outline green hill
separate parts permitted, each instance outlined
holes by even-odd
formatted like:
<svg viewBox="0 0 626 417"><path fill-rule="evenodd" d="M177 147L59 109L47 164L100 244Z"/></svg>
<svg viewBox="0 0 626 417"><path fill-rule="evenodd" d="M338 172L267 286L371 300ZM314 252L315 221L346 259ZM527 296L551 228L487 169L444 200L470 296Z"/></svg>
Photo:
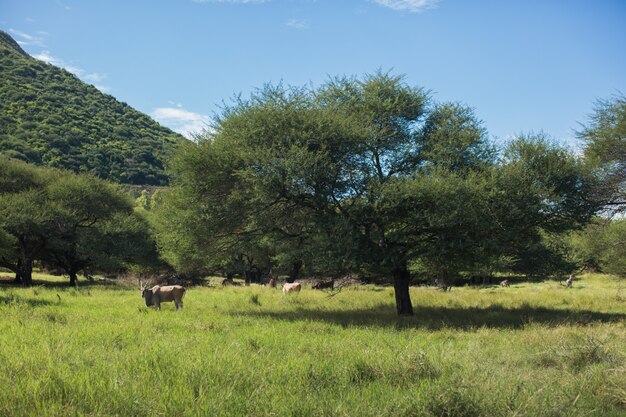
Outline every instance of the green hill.
<svg viewBox="0 0 626 417"><path fill-rule="evenodd" d="M79 172L90 172L102 178L121 183L161 185L167 184L168 179L164 171L164 161L179 142L187 139L160 125L146 115L81 81L74 75L65 70L30 57L7 33L0 31L0 154L27 161L39 165L64 168Z"/></svg>

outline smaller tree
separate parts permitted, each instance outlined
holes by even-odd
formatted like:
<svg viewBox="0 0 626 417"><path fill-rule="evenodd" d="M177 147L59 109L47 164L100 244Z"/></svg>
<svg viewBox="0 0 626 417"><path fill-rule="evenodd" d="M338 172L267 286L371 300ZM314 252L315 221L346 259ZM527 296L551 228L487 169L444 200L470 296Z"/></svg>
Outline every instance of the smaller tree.
<svg viewBox="0 0 626 417"><path fill-rule="evenodd" d="M613 212L624 212L626 208L626 97L620 95L608 100L602 100L597 103L588 125L583 128L578 134L579 138L585 141L585 156L588 162L596 169L596 173L600 181L591 196L601 205Z"/></svg>
<svg viewBox="0 0 626 417"><path fill-rule="evenodd" d="M122 268L123 261L131 261L135 258L144 257L153 247L149 238L147 223L134 213L131 198L118 187L89 175L77 175L68 173L47 186L46 191L49 199L54 202L56 209L54 213L54 228L49 231L48 241L42 256L45 261L61 268L70 276L70 286L75 286L78 273L86 268L108 271Z"/></svg>
<svg viewBox="0 0 626 417"><path fill-rule="evenodd" d="M605 272L626 278L626 219L611 219L603 217L598 217L583 230L572 233L566 236L564 240L569 249L571 259L582 269Z"/></svg>
<svg viewBox="0 0 626 417"><path fill-rule="evenodd" d="M24 285L32 285L33 263L37 260L57 266L65 271L70 277L70 285L75 285L78 272L88 267L101 269L112 264L120 265L120 261L128 262L136 258L156 258L156 251L150 238L147 222L134 213L132 201L120 188L86 174L80 175L56 169L35 168L18 161L2 159L0 166L0 265L16 273L16 280Z"/></svg>
<svg viewBox="0 0 626 417"><path fill-rule="evenodd" d="M511 267L513 271L531 274L548 275L568 267L563 261L561 252L549 244L550 239L545 239L545 235L557 235L568 231L580 229L588 223L598 207L589 197L594 188L595 182L590 172L579 159L565 149L539 135L521 137L512 142L505 151L503 159L493 172L492 186L484 202L485 212L492 223L493 241L490 252L496 258L504 256L513 260Z"/></svg>
<svg viewBox="0 0 626 417"><path fill-rule="evenodd" d="M53 224L54 205L46 198L45 187L49 181L54 181L58 176L58 172L51 169L35 168L23 162L0 157L0 228L4 237L0 243L4 246L0 252L0 265L14 272L16 276L16 282L25 285L32 285L32 277L33 263L41 254L47 243L49 230Z"/></svg>

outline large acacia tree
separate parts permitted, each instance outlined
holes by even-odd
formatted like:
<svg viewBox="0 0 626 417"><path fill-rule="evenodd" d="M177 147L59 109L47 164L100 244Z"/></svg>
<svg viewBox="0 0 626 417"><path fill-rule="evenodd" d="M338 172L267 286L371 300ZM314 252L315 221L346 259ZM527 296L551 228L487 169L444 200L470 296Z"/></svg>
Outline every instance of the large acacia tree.
<svg viewBox="0 0 626 417"><path fill-rule="evenodd" d="M500 248L510 244L514 233L505 227L523 219L510 220L498 205L501 199L525 194L514 181L497 181L504 168L514 170L519 159L499 160L482 124L468 107L453 103L433 104L426 91L406 85L402 77L379 73L361 79L335 78L315 90L266 85L247 100L240 99L223 111L210 131L180 152L174 163L175 186L156 213L159 242L163 252L178 262L187 259L202 263L216 256L231 256L243 247L270 241L274 250L292 263L292 279L302 265L322 273L368 271L393 279L398 315L413 314L409 291L409 264L417 260L436 267L442 276L470 269L493 254L506 255ZM548 183L537 198L544 202L553 190L556 207L528 206L529 214L540 209L547 215L571 215L567 205L572 200L564 197L574 189L556 189ZM534 171L527 170L531 182Z"/></svg>
<svg viewBox="0 0 626 417"><path fill-rule="evenodd" d="M435 223L423 215L420 223L404 229L398 220L406 218L409 210L435 213L439 203L446 200L437 191L453 176L461 189L470 182L471 172L483 170L492 164L494 155L486 140L485 131L468 108L454 104L430 106L427 92L406 85L401 77L377 73L362 80L347 78L334 79L316 90L267 86L247 100L240 100L224 110L213 131L180 153L174 165L176 185L163 209L162 222L168 226L178 225L177 237L190 250L186 257L208 257L262 237L269 238L289 254L295 268L303 262L323 268L359 271L365 269L393 277L397 296L398 314L413 314L408 291L409 277L407 262L416 245L423 245L434 236L459 225L452 215ZM173 227L160 227L161 247L179 257L181 242L171 235ZM414 186L425 192L421 197L403 196L405 203L418 200L417 205L400 210L392 200L402 194L397 188L408 189Z"/></svg>

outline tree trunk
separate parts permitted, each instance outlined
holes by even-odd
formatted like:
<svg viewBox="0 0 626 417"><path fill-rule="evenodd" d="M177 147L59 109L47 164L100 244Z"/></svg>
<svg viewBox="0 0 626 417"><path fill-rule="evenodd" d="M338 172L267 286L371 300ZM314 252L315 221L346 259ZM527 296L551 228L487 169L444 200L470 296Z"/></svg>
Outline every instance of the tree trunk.
<svg viewBox="0 0 626 417"><path fill-rule="evenodd" d="M408 316L413 316L413 310L409 290L410 278L410 274L406 267L401 267L393 271L394 285L396 302L397 314L401 316L405 315Z"/></svg>
<svg viewBox="0 0 626 417"><path fill-rule="evenodd" d="M11 269L15 274L15 276L14 283L20 285L24 284L23 283L23 281L20 270L21 264L21 260L18 259L17 264L15 268Z"/></svg>
<svg viewBox="0 0 626 417"><path fill-rule="evenodd" d="M0 259L0 267L2 267L8 269L15 274L15 277L13 281L14 284L22 284L22 279L20 271L21 261L18 259L17 263L15 264L8 262L5 258L1 258L3 259Z"/></svg>
<svg viewBox="0 0 626 417"><path fill-rule="evenodd" d="M23 260L20 266L19 271L19 276L21 277L22 281L22 285L28 287L32 286L32 260Z"/></svg>
<svg viewBox="0 0 626 417"><path fill-rule="evenodd" d="M72 287L76 287L77 285L77 274L76 272L71 270L71 271L68 272L69 278L70 276L70 281L69 285Z"/></svg>
<svg viewBox="0 0 626 417"><path fill-rule="evenodd" d="M289 277L287 280L288 283L293 283L298 277L301 269L303 265L303 261L302 260L298 260L293 263L292 269L290 272Z"/></svg>

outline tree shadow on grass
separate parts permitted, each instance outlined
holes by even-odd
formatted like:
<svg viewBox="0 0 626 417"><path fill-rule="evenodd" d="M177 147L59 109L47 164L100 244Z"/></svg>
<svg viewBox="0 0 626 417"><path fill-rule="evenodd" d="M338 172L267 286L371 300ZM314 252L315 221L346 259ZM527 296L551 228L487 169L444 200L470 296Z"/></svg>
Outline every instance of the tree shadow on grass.
<svg viewBox="0 0 626 417"><path fill-rule="evenodd" d="M499 306L491 306L483 308L472 307L468 308L434 307L430 306L413 308L415 315L411 317L396 317L394 308L389 305L379 305L369 309L349 310L325 310L300 307L292 311L259 311L237 312L237 316L243 315L260 318L266 318L296 322L301 321L318 321L337 324L343 327L359 326L388 327L394 327L399 330L406 329L415 329L438 330L449 328L454 329L467 330L485 327L489 328L518 329L536 323L551 327L574 325L590 325L598 323L610 323L626 320L626 314L578 310L567 310L537 307L506 308Z"/></svg>
<svg viewBox="0 0 626 417"><path fill-rule="evenodd" d="M14 304L23 304L27 305L31 307L38 307L51 305L56 303L45 299L33 298L26 298L12 294L7 294L3 295L0 295L0 305L7 304L7 305Z"/></svg>
<svg viewBox="0 0 626 417"><path fill-rule="evenodd" d="M66 281L52 281L37 279L33 279L32 286L30 287L39 287L61 289L61 290L74 288L78 289L85 288L109 288L114 289L119 286L117 282L110 280L103 281L97 280L79 280L76 287L71 287L69 284L69 277ZM13 277L0 277L0 286L5 287L24 288L22 284L15 283Z"/></svg>

